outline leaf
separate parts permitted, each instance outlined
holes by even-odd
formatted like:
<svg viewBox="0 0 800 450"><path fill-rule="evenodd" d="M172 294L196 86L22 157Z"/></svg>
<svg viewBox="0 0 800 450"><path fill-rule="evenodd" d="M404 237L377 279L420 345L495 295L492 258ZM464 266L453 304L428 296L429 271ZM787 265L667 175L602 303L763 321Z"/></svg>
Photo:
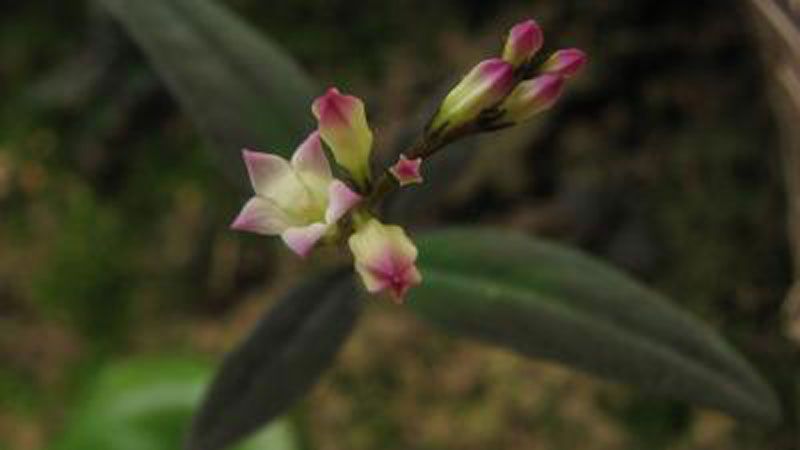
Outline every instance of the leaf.
<svg viewBox="0 0 800 450"><path fill-rule="evenodd" d="M210 376L209 365L192 359L171 357L167 358L136 358L104 367L97 376L93 377L83 395L79 397L75 405L69 408L70 418L62 435L56 438L53 450L171 450L179 447L194 409L198 404L205 385ZM291 450L296 448L293 434L287 422L281 420L236 449L241 450Z"/></svg>
<svg viewBox="0 0 800 450"><path fill-rule="evenodd" d="M238 152L244 147L269 146L269 151L288 155L314 126L309 107L316 86L289 56L242 21L226 8L211 0L161 0L155 1L99 0L140 46L186 111L220 151L224 166L234 180L243 184L247 179Z"/></svg>
<svg viewBox="0 0 800 450"><path fill-rule="evenodd" d="M741 418L775 422L780 418L779 407L771 390L745 361L709 328L670 304L661 296L595 259L574 250L509 232L464 228L431 233L419 240L419 265L424 277L422 285L412 291L409 303L422 316L448 329L512 349L525 355L553 359L593 374L620 381L671 397L715 408Z"/></svg>
<svg viewBox="0 0 800 450"><path fill-rule="evenodd" d="M357 292L348 268L303 284L291 292L274 307L256 327L252 334L226 358L213 383L200 410L196 415L186 448L190 450L218 450L239 439L281 414L309 389L331 361L353 328L360 309Z"/></svg>

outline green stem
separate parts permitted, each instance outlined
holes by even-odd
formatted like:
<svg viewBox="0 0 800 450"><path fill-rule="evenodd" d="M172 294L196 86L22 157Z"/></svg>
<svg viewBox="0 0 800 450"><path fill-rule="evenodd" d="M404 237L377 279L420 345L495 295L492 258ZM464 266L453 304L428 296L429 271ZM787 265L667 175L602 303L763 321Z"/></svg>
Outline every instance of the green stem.
<svg viewBox="0 0 800 450"><path fill-rule="evenodd" d="M449 131L443 135L435 133L427 133L422 136L410 147L401 153L409 159L413 159L420 158L424 161L441 149L451 143L467 135L476 133L480 131L480 127L477 121L472 121L457 128ZM381 175L373 185L373 189L367 197L365 204L368 209L375 209L381 200L387 195L399 187L399 184L387 167Z"/></svg>

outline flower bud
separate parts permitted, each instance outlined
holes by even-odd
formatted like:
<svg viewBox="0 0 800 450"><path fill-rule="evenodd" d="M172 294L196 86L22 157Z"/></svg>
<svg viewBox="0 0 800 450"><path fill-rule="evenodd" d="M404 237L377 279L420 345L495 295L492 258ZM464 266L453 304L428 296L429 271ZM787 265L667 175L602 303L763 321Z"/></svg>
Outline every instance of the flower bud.
<svg viewBox="0 0 800 450"><path fill-rule="evenodd" d="M437 130L445 126L450 129L461 125L476 118L482 110L492 107L506 96L513 86L513 66L504 60L495 58L483 61L476 66L452 89L443 102L431 125L432 130Z"/></svg>
<svg viewBox="0 0 800 450"><path fill-rule="evenodd" d="M358 184L364 185L369 178L369 159L372 147L373 136L367 122L364 105L361 100L353 96L343 95L335 88L330 88L326 94L316 99L313 104L312 110L319 123L319 130L323 140L330 148L337 163L348 171Z"/></svg>
<svg viewBox="0 0 800 450"><path fill-rule="evenodd" d="M401 154L396 164L389 169L391 173L396 179L401 186L405 186L409 184L420 183L423 181L420 172L422 158L407 159L405 155Z"/></svg>
<svg viewBox="0 0 800 450"><path fill-rule="evenodd" d="M518 85L505 101L501 107L505 112L505 118L514 123L519 123L553 106L563 90L564 78L561 76L553 74L543 74L533 79L524 81Z"/></svg>
<svg viewBox="0 0 800 450"><path fill-rule="evenodd" d="M397 303L402 303L405 295L409 288L420 283L422 278L415 264L417 256L417 249L400 226L386 225L371 217L366 223L358 227L357 231L349 238L349 246L354 256L356 270L360 276L367 290L371 293L390 292Z"/></svg>
<svg viewBox="0 0 800 450"><path fill-rule="evenodd" d="M533 56L541 47L543 43L543 33L541 29L535 21L531 19L514 26L510 31L505 44L503 52L503 60L517 67L529 61Z"/></svg>
<svg viewBox="0 0 800 450"><path fill-rule="evenodd" d="M586 54L581 50L573 48L559 50L552 54L545 63L541 67L541 72L557 74L565 78L569 78L577 74L583 67L586 63L587 59Z"/></svg>

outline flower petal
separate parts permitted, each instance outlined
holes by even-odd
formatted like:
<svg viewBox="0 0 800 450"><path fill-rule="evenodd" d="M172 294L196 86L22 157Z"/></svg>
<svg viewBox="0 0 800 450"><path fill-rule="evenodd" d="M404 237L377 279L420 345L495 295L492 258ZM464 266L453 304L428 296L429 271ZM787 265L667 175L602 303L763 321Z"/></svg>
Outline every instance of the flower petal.
<svg viewBox="0 0 800 450"><path fill-rule="evenodd" d="M269 198L274 183L292 174L292 168L286 160L277 155L244 149L242 153L252 186L256 193Z"/></svg>
<svg viewBox="0 0 800 450"><path fill-rule="evenodd" d="M301 227L294 227L286 229L281 235L283 240L289 248L301 257L306 257L310 252L316 243L324 236L328 229L328 225L321 223L313 223L309 225Z"/></svg>
<svg viewBox="0 0 800 450"><path fill-rule="evenodd" d="M319 201L311 197L309 190L299 177L289 162L277 155L252 151L245 149L242 154L254 189L259 196L272 201L291 216L308 216L315 206Z"/></svg>
<svg viewBox="0 0 800 450"><path fill-rule="evenodd" d="M356 262L355 264L355 268L367 291L374 294L381 292L389 288L388 280L382 276L377 276L369 266Z"/></svg>
<svg viewBox="0 0 800 450"><path fill-rule="evenodd" d="M323 150L319 132L314 130L297 149L293 155L291 161L292 166L302 177L311 176L329 182L332 177L330 165Z"/></svg>
<svg viewBox="0 0 800 450"><path fill-rule="evenodd" d="M385 257L406 262L415 260L417 256L417 250L404 231L400 226L392 225L385 225L375 219L371 219L349 238L350 248L357 260L365 263L370 266L379 267L385 264Z"/></svg>
<svg viewBox="0 0 800 450"><path fill-rule="evenodd" d="M245 205L239 214L231 225L232 229L251 232L268 235L275 235L283 232L290 227L291 222L288 216L276 205L272 201L259 197L252 197Z"/></svg>
<svg viewBox="0 0 800 450"><path fill-rule="evenodd" d="M421 274L415 265L409 265L403 273L400 278L403 281L392 283L390 286L393 301L399 304L403 304L407 293L410 288L421 283L422 279L422 275Z"/></svg>
<svg viewBox="0 0 800 450"><path fill-rule="evenodd" d="M353 191L344 183L340 180L334 180L330 183L328 191L329 199L328 207L325 213L325 219L328 224L333 224L357 204L361 201L362 196Z"/></svg>

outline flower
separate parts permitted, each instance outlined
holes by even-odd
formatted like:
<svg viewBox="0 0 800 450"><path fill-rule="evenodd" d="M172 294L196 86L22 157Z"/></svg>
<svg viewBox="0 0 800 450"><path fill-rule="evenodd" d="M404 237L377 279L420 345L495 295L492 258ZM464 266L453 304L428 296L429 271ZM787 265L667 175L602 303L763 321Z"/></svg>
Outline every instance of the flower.
<svg viewBox="0 0 800 450"><path fill-rule="evenodd" d="M355 181L361 186L365 186L370 176L369 161L373 140L373 136L367 122L364 105L362 101L356 97L342 94L335 88L330 88L325 94L314 101L312 107L313 113L318 120L320 133L324 141L330 148L337 163L348 171Z"/></svg>
<svg viewBox="0 0 800 450"><path fill-rule="evenodd" d="M572 48L568 49L564 49L554 52L542 66L541 70L546 73L551 73L559 75L565 78L569 78L577 74L587 62L586 54L582 50Z"/></svg>
<svg viewBox="0 0 800 450"><path fill-rule="evenodd" d="M431 129L435 131L445 127L452 129L476 118L482 110L492 107L506 96L513 87L514 79L513 73L514 69L512 65L501 59L495 58L481 62L470 71L450 92L442 103L431 125Z"/></svg>
<svg viewBox="0 0 800 450"><path fill-rule="evenodd" d="M349 238L349 246L354 256L356 269L368 292L373 293L389 291L396 303L402 303L409 288L420 283L422 279L421 275L415 265L417 254L417 249L407 236L401 227L393 225L385 225L372 217L359 227L355 233Z"/></svg>
<svg viewBox="0 0 800 450"><path fill-rule="evenodd" d="M420 173L420 169L422 161L420 157L412 159L408 159L405 155L401 154L397 162L389 170L394 177L395 177L401 186L405 186L409 184L420 183L423 181Z"/></svg>
<svg viewBox="0 0 800 450"><path fill-rule="evenodd" d="M529 61L533 56L541 47L543 43L543 33L541 29L534 20L529 19L514 26L510 31L505 44L503 52L503 60L517 67Z"/></svg>
<svg viewBox="0 0 800 450"><path fill-rule="evenodd" d="M544 74L535 78L520 83L508 97L501 107L505 113L504 118L514 123L519 123L535 115L552 107L563 91L564 77L554 74Z"/></svg>
<svg viewBox="0 0 800 450"><path fill-rule="evenodd" d="M341 181L333 178L329 164L322 147L318 132L313 132L296 150L290 162L277 155L243 149L243 156L255 195L249 200L231 225L233 229L268 235L280 235L289 248L302 257L306 256L320 239L336 233L336 222L360 201L361 197Z"/></svg>

